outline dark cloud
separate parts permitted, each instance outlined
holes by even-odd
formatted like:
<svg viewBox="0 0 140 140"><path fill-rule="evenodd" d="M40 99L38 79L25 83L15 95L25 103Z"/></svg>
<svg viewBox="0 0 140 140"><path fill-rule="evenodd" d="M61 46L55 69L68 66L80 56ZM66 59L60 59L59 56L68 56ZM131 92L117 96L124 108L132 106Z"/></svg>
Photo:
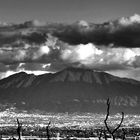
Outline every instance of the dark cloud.
<svg viewBox="0 0 140 140"><path fill-rule="evenodd" d="M96 45L103 45L107 47L111 46L112 47L127 47L131 48L140 47L140 38L139 40L140 32L140 16L138 15L134 15L134 16L127 18L121 18L117 20L112 21L101 24L98 24L88 23L84 21L77 22L73 24L56 24L54 23L50 24L42 23L38 21L29 21L22 24L9 26L0 28L0 43L1 45L14 43L18 40L22 40L30 44L41 44L45 42L46 40L47 34L50 34L56 37L61 41L62 41L71 45L85 44L92 43Z"/></svg>
<svg viewBox="0 0 140 140"><path fill-rule="evenodd" d="M140 68L140 16L135 15L129 18L121 18L117 20L101 24L97 24L89 23L82 21L71 24L59 24L55 23L49 24L43 23L36 21L28 22L18 25L12 25L8 26L0 27L0 73L1 71L0 77L5 77L2 75L8 75L3 72L9 73L21 71L36 72L55 72L63 69L69 67L78 67L87 68L95 70L106 71L110 72L115 71L123 71L131 69Z"/></svg>
<svg viewBox="0 0 140 140"><path fill-rule="evenodd" d="M0 34L0 46L2 46L6 44L10 44L20 39L20 36L17 34L9 36L5 36L4 34Z"/></svg>
<svg viewBox="0 0 140 140"><path fill-rule="evenodd" d="M21 39L25 41L30 44L34 43L37 44L41 44L45 42L46 40L47 35L44 33L33 32L33 33L26 35L22 35Z"/></svg>
<svg viewBox="0 0 140 140"><path fill-rule="evenodd" d="M89 27L83 30L84 27L78 28L77 26L71 25L73 26L68 26L61 31L56 31L52 34L55 36L59 38L59 39L72 45L84 44L93 43L97 45L104 45L107 47L111 45L114 47L127 47L131 48L140 47L140 38L139 40L140 32L140 23L135 23L127 25L122 25L124 24L119 23L119 21L115 21L110 23L110 22L103 24L98 25L92 24L89 25Z"/></svg>

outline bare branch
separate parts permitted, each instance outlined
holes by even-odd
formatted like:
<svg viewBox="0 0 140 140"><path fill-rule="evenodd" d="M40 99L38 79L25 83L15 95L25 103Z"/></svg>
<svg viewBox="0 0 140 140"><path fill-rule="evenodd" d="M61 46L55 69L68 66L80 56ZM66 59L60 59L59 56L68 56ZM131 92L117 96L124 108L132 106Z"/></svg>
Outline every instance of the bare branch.
<svg viewBox="0 0 140 140"><path fill-rule="evenodd" d="M123 135L122 140L125 140L126 138L126 134L125 129L122 129L123 133Z"/></svg>
<svg viewBox="0 0 140 140"><path fill-rule="evenodd" d="M107 112L106 117L104 121L106 127L108 132L111 134L112 133L109 127L108 126L107 122L110 112L110 101L108 97L107 102Z"/></svg>
<svg viewBox="0 0 140 140"><path fill-rule="evenodd" d="M112 133L114 133L119 129L123 122L124 118L124 112L122 112L122 115L120 124L114 129Z"/></svg>
<svg viewBox="0 0 140 140"><path fill-rule="evenodd" d="M112 131L109 127L107 123L108 118L110 114L110 101L108 97L107 102L107 110L106 117L104 121L107 131L112 135L113 139L114 140L115 140L114 134L121 126L123 122L124 118L124 112L122 112L122 115L121 120L118 126Z"/></svg>
<svg viewBox="0 0 140 140"><path fill-rule="evenodd" d="M103 132L105 140L107 140L107 136L105 130Z"/></svg>
<svg viewBox="0 0 140 140"><path fill-rule="evenodd" d="M21 124L17 118L17 122L18 126L17 128L18 140L21 140L21 134L22 126L22 122Z"/></svg>
<svg viewBox="0 0 140 140"><path fill-rule="evenodd" d="M46 127L47 135L47 139L50 140L50 136L49 129L51 122L50 120L48 124Z"/></svg>
<svg viewBox="0 0 140 140"><path fill-rule="evenodd" d="M102 134L104 131L101 129L102 130L98 131L98 136L99 140L101 140Z"/></svg>
<svg viewBox="0 0 140 140"><path fill-rule="evenodd" d="M17 117L17 121L18 127L20 124L20 123Z"/></svg>

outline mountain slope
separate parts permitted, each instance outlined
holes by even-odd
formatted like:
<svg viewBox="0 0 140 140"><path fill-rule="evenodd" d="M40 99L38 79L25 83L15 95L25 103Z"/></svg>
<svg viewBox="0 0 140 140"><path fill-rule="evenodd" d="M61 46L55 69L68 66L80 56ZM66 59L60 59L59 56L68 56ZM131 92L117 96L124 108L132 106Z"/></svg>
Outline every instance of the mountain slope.
<svg viewBox="0 0 140 140"><path fill-rule="evenodd" d="M7 103L11 105L12 104L18 108L26 109L28 110L32 109L36 109L45 110L51 112L102 112L106 111L106 99L109 97L111 100L113 111L115 112L124 110L127 113L133 113L140 112L139 109L140 105L139 101L140 97L139 93L140 89L140 82L134 80L123 78L116 77L106 73L102 72L96 72L91 70L83 69L68 68L66 69L54 74L46 74L38 76L31 74L27 74L23 72L16 74L4 79L0 80L0 101L3 105Z"/></svg>

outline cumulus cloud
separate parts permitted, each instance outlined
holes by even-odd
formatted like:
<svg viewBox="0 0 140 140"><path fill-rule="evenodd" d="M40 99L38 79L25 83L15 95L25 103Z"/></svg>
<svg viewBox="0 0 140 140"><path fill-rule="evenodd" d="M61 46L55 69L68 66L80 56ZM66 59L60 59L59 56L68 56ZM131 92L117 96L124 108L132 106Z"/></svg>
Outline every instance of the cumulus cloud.
<svg viewBox="0 0 140 140"><path fill-rule="evenodd" d="M84 67L96 70L104 71L121 70L127 70L125 69L140 67L140 48L122 48L124 47L115 48L97 45L96 45L92 43L85 44L71 45L67 43L61 41L57 38L50 35L49 36L44 44L37 45L33 45L25 43L22 47L15 47L8 49L0 48L0 60L1 64L9 65L6 70L9 74L12 71L28 71L26 72L32 71L33 73L41 71L44 73L44 71L48 72L52 71L52 72L61 70L62 69L70 66L79 67Z"/></svg>
<svg viewBox="0 0 140 140"><path fill-rule="evenodd" d="M90 43L85 45L83 44L72 46L73 45L66 47L65 48L65 49L61 51L61 58L65 60L67 60L73 62L79 62L90 61L92 57L93 60L96 56L97 56L102 54L103 52L103 51L95 47L95 45L94 45Z"/></svg>
<svg viewBox="0 0 140 140"><path fill-rule="evenodd" d="M29 20L31 21L27 21L24 23L19 25L22 27L39 27L46 26L48 24L46 22L37 20Z"/></svg>
<svg viewBox="0 0 140 140"><path fill-rule="evenodd" d="M89 43L90 44L82 45L84 44L74 46L70 46L62 51L61 58L69 63L77 63L82 65L83 66L95 69L106 70L113 69L114 66L114 69L124 69L124 67L134 67L134 64L136 68L136 64L135 63L139 64L140 48L131 48L133 49L127 48L108 48L101 46L97 46L93 44Z"/></svg>
<svg viewBox="0 0 140 140"><path fill-rule="evenodd" d="M64 27L62 31L56 30L54 33L53 31L53 35L59 38L59 39L72 45L83 44L93 43L97 45L106 45L107 47L111 45L113 47L129 47L131 48L140 47L140 38L139 40L140 32L140 17L139 15L135 15L129 18L121 18L117 20L108 22L101 24L88 24L85 26L80 26L82 24L78 24L79 26L73 25ZM89 28L84 28L87 27Z"/></svg>
<svg viewBox="0 0 140 140"><path fill-rule="evenodd" d="M18 46L14 46L13 48L12 43L10 47L4 46L0 48L0 62L6 64L16 63L25 62L29 62L40 61L41 63L42 59L44 59L48 57L49 53L51 53L52 47L51 49L49 45L48 47L48 42L46 41L45 43L39 44L27 44L25 41L22 45L18 44L16 45Z"/></svg>
<svg viewBox="0 0 140 140"><path fill-rule="evenodd" d="M25 41L26 43L33 44L33 43L37 44L41 44L45 42L48 34L50 34L56 37L60 40L71 45L85 44L92 43L96 45L103 45L113 47L128 47L132 48L139 47L140 45L140 38L139 40L140 32L140 16L136 14L135 15L127 18L123 17L116 20L107 22L102 24L99 24L89 23L85 21L80 21L73 24L54 24L56 23L49 24L37 21L37 20L26 22L24 24L14 25L8 26L4 31L0 32L0 43L1 45L8 44L13 44L19 40Z"/></svg>
<svg viewBox="0 0 140 140"><path fill-rule="evenodd" d="M119 23L125 26L131 25L136 24L134 23L140 24L140 15L136 14L133 14L135 15L127 18L123 17L119 19Z"/></svg>
<svg viewBox="0 0 140 140"><path fill-rule="evenodd" d="M55 72L71 66L76 67L85 67L91 69L110 72L118 75L119 72L121 72L120 76L125 71L130 74L124 74L128 77L131 77L133 71L138 74L138 69L136 72L135 70L140 68L140 15L135 15L127 18L120 18L116 20L107 22L102 24L97 24L89 23L85 21L81 21L71 24L57 24L55 23L49 24L37 21L25 22L24 24L7 26L5 29L0 31L0 78L8 75L12 73L21 71L32 72L37 74L47 72ZM130 73L127 71L131 71Z"/></svg>

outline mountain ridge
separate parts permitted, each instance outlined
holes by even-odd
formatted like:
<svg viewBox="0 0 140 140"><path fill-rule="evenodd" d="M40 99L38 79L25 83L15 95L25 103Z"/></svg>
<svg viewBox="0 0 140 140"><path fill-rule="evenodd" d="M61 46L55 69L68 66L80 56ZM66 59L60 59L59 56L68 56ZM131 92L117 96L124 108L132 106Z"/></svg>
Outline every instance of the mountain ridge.
<svg viewBox="0 0 140 140"><path fill-rule="evenodd" d="M49 73L38 75L38 76L34 74L27 74L26 72L22 71L18 73L16 73L0 80L0 84L1 86L1 81L6 81L12 79L10 78L14 78L21 77L21 79L23 75L24 79L27 75L28 76L36 78L43 77L51 75L53 76L54 75L65 74L63 73L68 74L70 74L70 71L72 75L72 72L75 73L77 72L77 73L79 72L84 74L85 73L91 74L92 76L92 73L94 77L95 75L95 79L97 78L97 80L101 80L99 79L98 79L99 77L110 78L112 80L122 81L130 83L140 84L140 81L134 79L128 78L124 78L112 75L113 74L109 74L105 72L100 71L96 71L88 69L78 68L68 67L70 68L67 68L55 73ZM107 80L109 79L107 79L106 78L106 82L110 82L108 81ZM79 79L77 78L77 80L81 80Z"/></svg>
<svg viewBox="0 0 140 140"><path fill-rule="evenodd" d="M111 99L113 110L116 112L124 109L126 112L130 113L139 111L140 104L139 100L140 96L139 94L140 86L140 82L138 81L125 78L120 78L109 74L104 72L98 72L86 69L78 68L68 68L53 74L45 74L37 76L23 72L18 73L1 80L0 81L0 102L3 103L13 104L15 107L28 110L34 109L45 110L49 112L104 112L105 110L106 99L109 97Z"/></svg>

